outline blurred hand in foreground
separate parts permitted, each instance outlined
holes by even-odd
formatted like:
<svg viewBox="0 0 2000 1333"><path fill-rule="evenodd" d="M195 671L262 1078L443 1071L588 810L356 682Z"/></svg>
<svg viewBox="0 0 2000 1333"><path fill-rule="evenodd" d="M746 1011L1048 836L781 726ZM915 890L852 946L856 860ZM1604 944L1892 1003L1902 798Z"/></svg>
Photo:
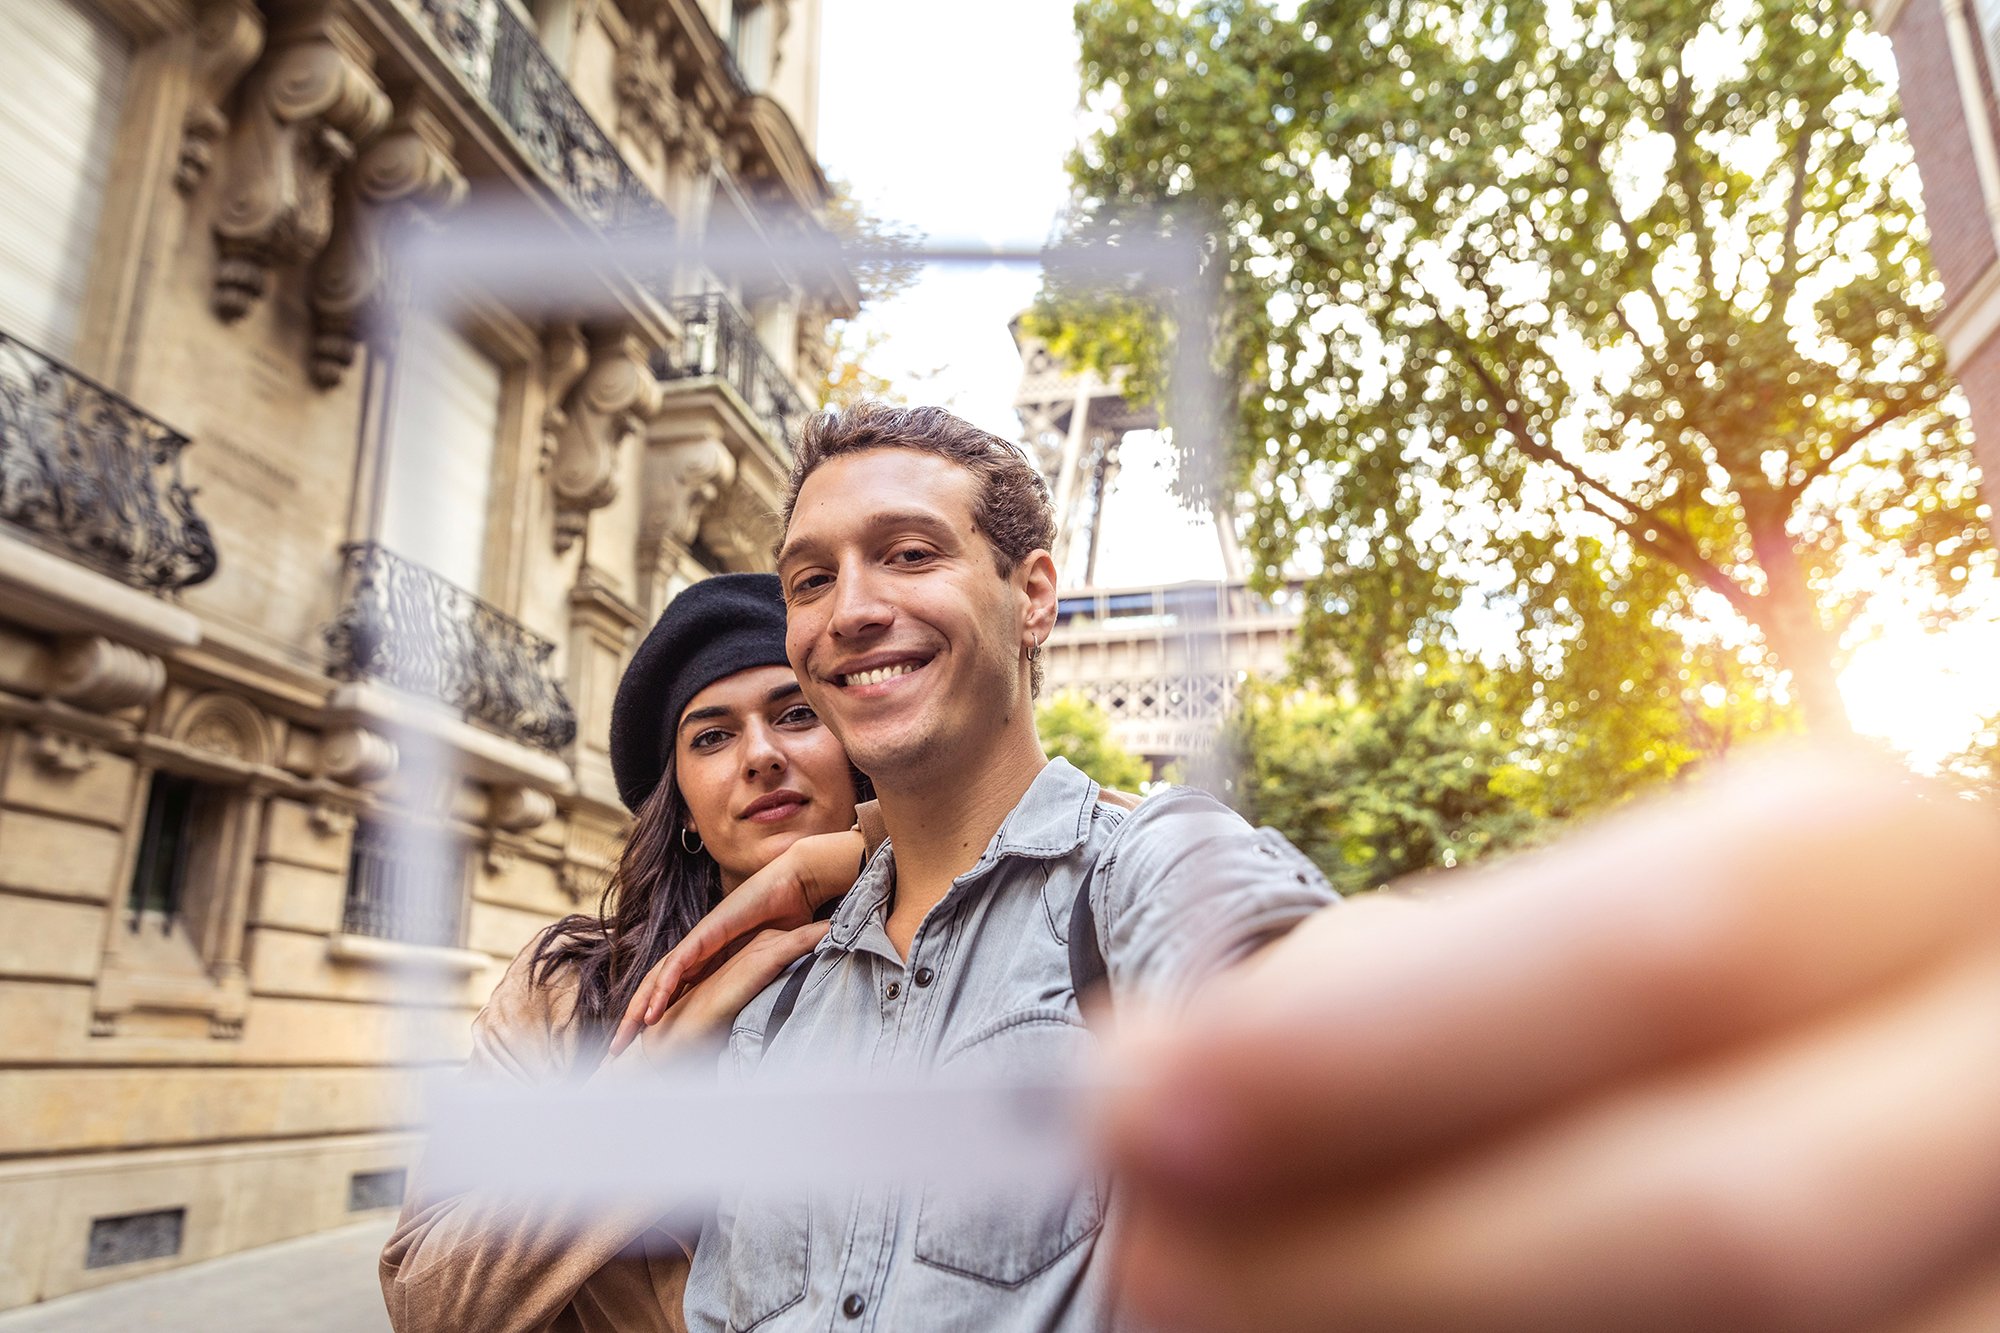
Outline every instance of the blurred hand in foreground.
<svg viewBox="0 0 2000 1333"><path fill-rule="evenodd" d="M1127 1208L1119 1278L1143 1315L1171 1328L1509 1333L1846 1329L1904 1333L2000 1330L2000 820L1944 795L1922 800L1904 777L1840 755L1805 752L1746 766L1676 798L1627 813L1546 851L1439 881L1447 895L1364 900L1330 909L1212 986L1174 1026L1126 1031L1120 1054L1134 1080L1108 1107L1107 1138Z"/></svg>
<svg viewBox="0 0 2000 1333"><path fill-rule="evenodd" d="M865 844L861 832L849 830L802 837L727 896L648 971L613 1035L608 1054L616 1056L645 1029L667 1017L680 992L765 932L788 933L810 925L818 908L849 890L857 877ZM731 1016L761 989L761 984L742 997L725 1018ZM797 958L816 944L820 933L790 957ZM762 954L768 963L771 946L768 942Z"/></svg>

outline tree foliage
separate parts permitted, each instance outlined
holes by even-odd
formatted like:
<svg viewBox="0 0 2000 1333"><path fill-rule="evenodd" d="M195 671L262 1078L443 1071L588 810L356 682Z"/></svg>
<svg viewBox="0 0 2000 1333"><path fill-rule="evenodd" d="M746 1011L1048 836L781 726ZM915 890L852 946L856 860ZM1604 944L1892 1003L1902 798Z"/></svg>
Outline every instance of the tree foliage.
<svg viewBox="0 0 2000 1333"><path fill-rule="evenodd" d="M1109 718L1102 709L1076 693L1064 691L1037 705L1035 723L1045 751L1052 757L1062 757L1102 786L1137 794L1150 776L1146 761L1120 746L1111 735Z"/></svg>
<svg viewBox="0 0 2000 1333"><path fill-rule="evenodd" d="M1715 687L1726 690L1733 727L1757 698L1788 697L1809 726L1846 728L1834 677L1842 639L1882 590L1943 616L1992 558L1959 408L1929 317L1939 301L1884 44L1856 6L1759 0L1307 0L1289 15L1262 0L1081 0L1077 7L1086 98L1105 126L1073 158L1076 239L1108 244L1136 226L1216 216L1228 318L1214 341L1240 390L1227 473L1249 496L1247 544L1262 579L1310 575L1303 668L1318 680L1348 673L1394 691L1412 654L1441 645L1498 654L1530 682L1528 706L1595 724L1614 698L1653 720L1647 743L1700 748L1715 737ZM1102 365L1124 362L1158 388L1165 333L1140 301L1084 301L1052 286L1038 317L1061 353Z"/></svg>
<svg viewBox="0 0 2000 1333"><path fill-rule="evenodd" d="M1517 761L1517 741L1491 721L1495 709L1460 677L1427 674L1413 678L1372 705L1313 691L1267 686L1250 690L1225 736L1237 772L1229 798L1247 819L1275 827L1318 864L1336 888L1346 893L1371 889L1422 869L1450 866L1532 840L1553 813L1547 774Z"/></svg>
<svg viewBox="0 0 2000 1333"><path fill-rule="evenodd" d="M851 261L862 312L907 290L918 278L922 265L913 252L923 239L917 231L879 216L861 202L847 182L835 179L827 209L827 228L844 244L862 253ZM843 407L865 399L895 399L891 381L871 368L886 338L880 330L867 328L854 318L837 321L827 332L831 346L826 376L820 388L820 407Z"/></svg>

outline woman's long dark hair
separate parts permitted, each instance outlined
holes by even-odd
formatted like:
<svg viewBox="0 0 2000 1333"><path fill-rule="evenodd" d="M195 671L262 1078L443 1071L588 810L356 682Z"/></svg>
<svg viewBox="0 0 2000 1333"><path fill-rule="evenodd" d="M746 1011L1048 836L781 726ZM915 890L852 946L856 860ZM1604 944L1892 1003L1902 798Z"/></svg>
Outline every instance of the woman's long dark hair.
<svg viewBox="0 0 2000 1333"><path fill-rule="evenodd" d="M594 1065L647 972L722 898L720 869L706 851L688 852L681 837L692 825L677 785L674 758L670 751L659 783L635 813L633 825L594 915L576 912L543 931L531 963L531 979L544 986L558 969L574 964L579 987L572 1022L577 1031L576 1062L580 1070Z"/></svg>

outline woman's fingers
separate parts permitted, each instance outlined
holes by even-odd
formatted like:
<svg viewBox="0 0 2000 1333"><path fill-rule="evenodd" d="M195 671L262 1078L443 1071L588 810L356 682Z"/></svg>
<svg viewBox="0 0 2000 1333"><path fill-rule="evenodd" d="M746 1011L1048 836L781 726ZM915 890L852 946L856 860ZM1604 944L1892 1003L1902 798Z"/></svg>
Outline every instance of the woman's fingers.
<svg viewBox="0 0 2000 1333"><path fill-rule="evenodd" d="M675 1040L705 1033L727 1024L752 999L799 958L812 951L830 928L829 923L813 922L788 930L762 931L719 968L695 984L674 1002L667 1014L667 1021L654 1030L671 1030Z"/></svg>
<svg viewBox="0 0 2000 1333"><path fill-rule="evenodd" d="M1270 1197L1259 1210L1217 1217L1143 1177L1135 1181L1123 1276L1142 1309L1169 1327L1492 1333L1708 1333L1712 1331L1925 1333L1998 1328L1992 1258L2000 1248L2000 949L1987 951L1869 998L1822 1024L1699 1062L1550 1114L1491 1143L1361 1191Z"/></svg>
<svg viewBox="0 0 2000 1333"><path fill-rule="evenodd" d="M608 1055L616 1056L637 1037L644 1027L654 1021L655 999L662 993L663 971L669 959L663 958L648 970L627 1006L613 1034Z"/></svg>
<svg viewBox="0 0 2000 1333"><path fill-rule="evenodd" d="M2000 896L1991 889L2000 842L1989 820L1953 801L1916 799L1902 778L1808 754L1752 766L1683 798L1611 822L1549 851L1470 878L1447 902L1333 908L1202 994L1171 1033L1133 1056L1138 1086L1113 1109L1112 1142L1124 1158L1222 1206L1260 1203L1271 1192L1348 1188L1419 1164L1591 1091L1822 1017L2000 931Z"/></svg>

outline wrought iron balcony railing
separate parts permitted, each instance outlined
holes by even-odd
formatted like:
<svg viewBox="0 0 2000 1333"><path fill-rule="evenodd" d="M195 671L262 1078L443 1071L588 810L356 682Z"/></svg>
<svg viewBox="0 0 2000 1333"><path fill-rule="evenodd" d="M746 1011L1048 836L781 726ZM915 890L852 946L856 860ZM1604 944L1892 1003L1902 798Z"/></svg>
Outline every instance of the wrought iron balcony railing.
<svg viewBox="0 0 2000 1333"><path fill-rule="evenodd" d="M462 588L375 543L369 542L344 546L344 595L338 615L324 632L332 672L341 679L374 679L447 704L505 734L546 749L557 750L574 740L577 727L574 710L549 665L555 645Z"/></svg>
<svg viewBox="0 0 2000 1333"><path fill-rule="evenodd" d="M746 317L724 293L676 297L667 304L684 331L678 352L655 353L654 372L662 381L712 376L726 382L738 393L777 445L785 449L810 409L770 355Z"/></svg>
<svg viewBox="0 0 2000 1333"><path fill-rule="evenodd" d="M365 818L357 823L353 840L343 914L343 928L346 932L422 945L451 947L460 943L466 886L464 849L449 833L434 829L402 829Z"/></svg>
<svg viewBox="0 0 2000 1333"><path fill-rule="evenodd" d="M559 69L547 56L539 38L507 0L409 0L450 60L517 139L529 156L561 185L573 204L602 229L667 221L665 207L636 177L617 148L582 104Z"/></svg>
<svg viewBox="0 0 2000 1333"><path fill-rule="evenodd" d="M49 545L132 586L164 593L200 583L216 572L218 557L208 526L193 509L194 491L182 483L180 460L189 438L146 414L128 400L18 340L0 332L0 517Z"/></svg>

